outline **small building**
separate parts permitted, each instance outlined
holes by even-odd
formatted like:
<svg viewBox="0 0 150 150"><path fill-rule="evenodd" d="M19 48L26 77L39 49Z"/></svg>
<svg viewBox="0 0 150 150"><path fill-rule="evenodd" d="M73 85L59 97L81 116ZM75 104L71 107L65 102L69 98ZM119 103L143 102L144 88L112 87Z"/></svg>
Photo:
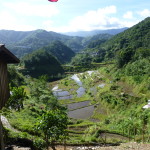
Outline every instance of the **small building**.
<svg viewBox="0 0 150 150"><path fill-rule="evenodd" d="M1 110L3 106L4 106L8 99L10 95L9 86L8 79L7 64L11 64L18 63L20 62L18 58L14 55L6 48L4 44L0 44L0 110Z"/></svg>

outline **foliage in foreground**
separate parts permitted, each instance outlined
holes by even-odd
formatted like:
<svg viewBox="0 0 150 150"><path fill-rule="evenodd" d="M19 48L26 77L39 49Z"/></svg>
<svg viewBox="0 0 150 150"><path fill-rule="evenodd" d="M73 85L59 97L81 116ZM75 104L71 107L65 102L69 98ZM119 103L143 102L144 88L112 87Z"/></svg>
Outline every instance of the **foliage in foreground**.
<svg viewBox="0 0 150 150"><path fill-rule="evenodd" d="M36 126L36 129L41 131L42 134L47 146L47 150L50 144L52 148L54 150L55 150L55 142L61 139L61 140L65 138L66 138L67 134L67 131L66 131L68 123L68 118L66 112L62 110L57 110L57 109L55 110L47 111L42 114L42 115L39 119L39 121Z"/></svg>

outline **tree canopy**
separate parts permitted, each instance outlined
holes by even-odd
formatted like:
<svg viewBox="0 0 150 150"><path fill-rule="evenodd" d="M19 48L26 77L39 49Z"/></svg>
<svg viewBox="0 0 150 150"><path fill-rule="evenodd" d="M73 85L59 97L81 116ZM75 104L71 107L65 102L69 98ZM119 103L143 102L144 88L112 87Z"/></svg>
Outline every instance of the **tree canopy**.
<svg viewBox="0 0 150 150"><path fill-rule="evenodd" d="M49 76L61 74L63 73L63 69L58 61L50 54L46 51L42 49L40 50L34 51L34 52L25 56L22 61L23 61L24 65L26 69L26 73L32 76L33 77L38 77L42 75L47 75Z"/></svg>

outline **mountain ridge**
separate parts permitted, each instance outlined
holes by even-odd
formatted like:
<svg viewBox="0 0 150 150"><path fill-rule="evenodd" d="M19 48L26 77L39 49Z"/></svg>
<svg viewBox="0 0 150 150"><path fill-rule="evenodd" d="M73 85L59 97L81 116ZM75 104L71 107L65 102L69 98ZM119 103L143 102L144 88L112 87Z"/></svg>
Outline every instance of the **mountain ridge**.
<svg viewBox="0 0 150 150"><path fill-rule="evenodd" d="M124 28L112 29L99 30L85 31L70 32L63 33L63 34L71 36L82 36L80 37L93 36L99 34L108 34L115 35L126 30L127 29L129 28L125 27Z"/></svg>
<svg viewBox="0 0 150 150"><path fill-rule="evenodd" d="M31 52L47 45L56 40L58 40L62 42L69 47L75 52L77 52L84 49L87 45L87 43L94 39L92 38L94 37L85 37L73 36L69 36L51 31L47 31L42 29L37 29L39 30L27 31L23 31L5 30L0 30L0 42L6 45L7 48L16 55L16 56L21 57ZM96 38L100 39L99 38L101 39L103 35L105 36L105 34L101 34L100 35L100 36ZM112 36L110 34L108 38ZM95 36L97 36L96 34Z"/></svg>

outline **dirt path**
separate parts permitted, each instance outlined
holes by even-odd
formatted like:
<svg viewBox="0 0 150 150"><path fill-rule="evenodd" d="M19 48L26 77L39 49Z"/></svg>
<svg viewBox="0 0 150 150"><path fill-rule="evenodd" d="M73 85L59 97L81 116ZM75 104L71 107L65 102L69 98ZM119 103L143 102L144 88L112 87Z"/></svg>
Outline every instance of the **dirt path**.
<svg viewBox="0 0 150 150"><path fill-rule="evenodd" d="M78 146L79 147L74 147L68 146L67 145L66 150L150 150L150 144L147 144L143 143L145 144L141 143L132 142L128 143L124 143L119 146L116 146L102 147L97 146L93 147L80 147ZM55 148L58 150L64 150L64 147L63 146L59 146ZM48 150L52 150L51 148Z"/></svg>
<svg viewBox="0 0 150 150"><path fill-rule="evenodd" d="M96 150L150 150L150 144L135 143L134 142L132 143L128 143L122 144L119 146L114 146L106 147L102 147Z"/></svg>
<svg viewBox="0 0 150 150"><path fill-rule="evenodd" d="M13 150L31 150L31 148L27 148L19 147L13 147Z"/></svg>

